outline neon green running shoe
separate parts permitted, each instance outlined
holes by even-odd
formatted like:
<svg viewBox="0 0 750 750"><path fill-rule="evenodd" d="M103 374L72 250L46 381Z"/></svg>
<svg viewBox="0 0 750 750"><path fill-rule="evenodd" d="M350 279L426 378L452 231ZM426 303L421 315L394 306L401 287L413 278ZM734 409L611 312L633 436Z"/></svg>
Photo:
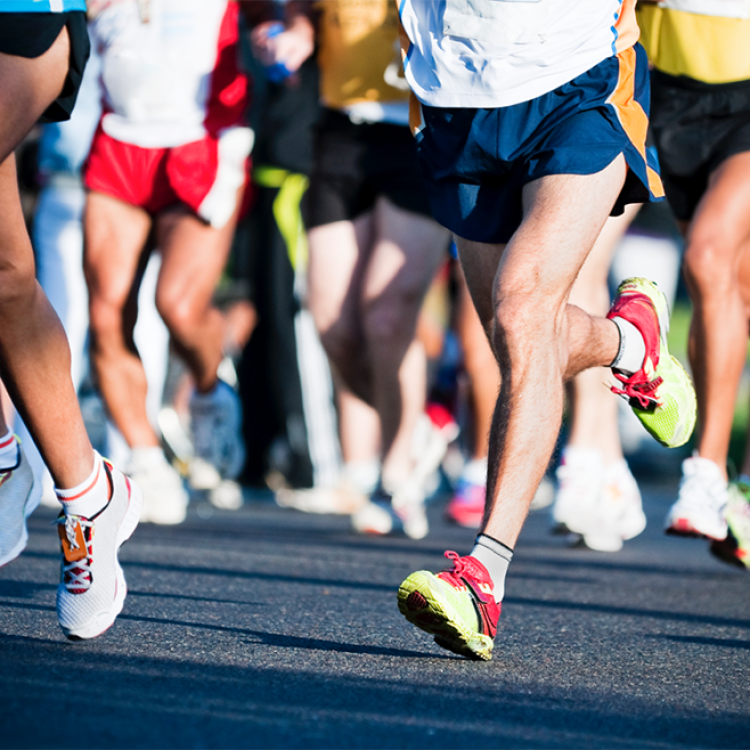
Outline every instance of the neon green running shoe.
<svg viewBox="0 0 750 750"><path fill-rule="evenodd" d="M732 482L729 487L729 497L725 512L728 530L726 539L712 541L710 548L712 554L725 562L745 568L750 569L750 479L742 477L736 482Z"/></svg>
<svg viewBox="0 0 750 750"><path fill-rule="evenodd" d="M630 278L620 283L617 296L607 317L611 319L616 317L625 319L637 328L642 335L647 350L642 369L630 375L612 368L613 375L623 384L621 388L613 387L612 391L627 398L632 409L647 431L661 444L671 448L678 447L686 443L692 434L696 420L696 396L690 377L677 359L669 354L667 340L669 325L669 310L666 298L654 282L641 278Z"/></svg>
<svg viewBox="0 0 750 750"><path fill-rule="evenodd" d="M436 574L426 571L418 571L409 576L401 585L398 592L398 608L408 621L432 635L439 646L470 659L490 661L501 607L494 599L494 585L485 567L473 556L460 557L456 552L448 551L444 555L453 561L453 568Z"/></svg>

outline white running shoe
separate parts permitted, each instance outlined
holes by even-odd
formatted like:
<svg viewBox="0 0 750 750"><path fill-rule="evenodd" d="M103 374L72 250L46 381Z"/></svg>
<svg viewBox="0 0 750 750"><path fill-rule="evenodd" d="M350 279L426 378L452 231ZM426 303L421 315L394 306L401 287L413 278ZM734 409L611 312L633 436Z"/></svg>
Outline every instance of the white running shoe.
<svg viewBox="0 0 750 750"><path fill-rule="evenodd" d="M583 543L590 549L605 552L617 552L623 547L623 540L631 539L638 535L645 529L646 519L642 506L642 499L637 483L630 470L626 461L624 459L605 467L602 491L591 526L587 532L583 534Z"/></svg>
<svg viewBox="0 0 750 750"><path fill-rule="evenodd" d="M725 511L728 499L728 485L719 466L710 460L695 455L682 462L682 475L677 500L670 509L665 520L665 532L672 535L702 537L720 541L727 537L727 523L725 517Z"/></svg>
<svg viewBox="0 0 750 750"><path fill-rule="evenodd" d="M362 534L384 535L401 533L412 539L421 539L428 535L429 529L423 497L416 491L403 490L391 496L380 487L367 502L352 515L352 524L355 531Z"/></svg>
<svg viewBox="0 0 750 750"><path fill-rule="evenodd" d="M191 463L189 471L189 481L192 488L198 490L211 490L218 486L222 479L236 479L242 470L245 459L245 448L241 433L242 423L242 409L238 394L226 383L219 379L215 388L207 394L194 393L190 401L191 423L192 434L196 457Z"/></svg>
<svg viewBox="0 0 750 750"><path fill-rule="evenodd" d="M551 529L553 534L583 534L591 529L604 484L604 465L601 451L568 446L563 450L561 462L556 471L557 489L551 511L552 525Z"/></svg>
<svg viewBox="0 0 750 750"><path fill-rule="evenodd" d="M7 564L18 556L26 546L28 539L26 520L39 504L41 493L35 487L33 472L21 448L20 441L16 438L18 453L17 465L6 471L0 472L0 566Z"/></svg>
<svg viewBox="0 0 750 750"><path fill-rule="evenodd" d="M208 499L212 506L221 510L237 510L242 507L244 501L242 488L238 483L233 480L226 479L220 481L219 485L208 492Z"/></svg>
<svg viewBox="0 0 750 750"><path fill-rule="evenodd" d="M367 496L354 490L347 482L343 481L332 487L317 487L301 489L281 488L275 493L276 504L282 507L292 508L304 512L318 514L350 515L358 510L368 502Z"/></svg>
<svg viewBox="0 0 750 750"><path fill-rule="evenodd" d="M140 520L163 525L173 525L182 523L186 518L188 502L188 496L181 477L177 471L169 464L160 448L133 449L127 473L140 488L143 496L143 508Z"/></svg>
<svg viewBox="0 0 750 750"><path fill-rule="evenodd" d="M117 556L119 548L133 533L138 523L142 502L141 492L138 487L112 465L104 461L113 494L106 506L94 516L90 518L75 514L76 506L75 501L68 501L57 522L63 557L60 584L57 591L57 611L59 624L67 637L74 640L94 638L108 629L122 610L127 590L125 578Z"/></svg>

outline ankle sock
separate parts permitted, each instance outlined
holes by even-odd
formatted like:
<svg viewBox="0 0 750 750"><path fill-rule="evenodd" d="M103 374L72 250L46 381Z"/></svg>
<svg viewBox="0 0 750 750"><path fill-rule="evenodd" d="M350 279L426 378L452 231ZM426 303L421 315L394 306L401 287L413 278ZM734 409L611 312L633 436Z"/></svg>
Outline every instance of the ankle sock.
<svg viewBox="0 0 750 750"><path fill-rule="evenodd" d="M497 603L503 600L505 589L505 579L509 565L513 556L513 550L501 542L485 534L480 534L476 539L470 555L481 562L487 570L494 585L494 595Z"/></svg>
<svg viewBox="0 0 750 750"><path fill-rule="evenodd" d="M9 470L14 468L18 462L18 443L12 431L8 430L7 434L0 438L0 472Z"/></svg>
<svg viewBox="0 0 750 750"><path fill-rule="evenodd" d="M110 495L110 487L102 457L94 450L94 467L89 477L77 486L69 489L63 489L55 488L56 495L62 504L66 514L78 515L90 519L106 506Z"/></svg>
<svg viewBox="0 0 750 750"><path fill-rule="evenodd" d="M610 318L618 327L620 335L620 343L618 352L610 367L631 375L641 369L646 355L645 343L642 334L631 322L619 317Z"/></svg>

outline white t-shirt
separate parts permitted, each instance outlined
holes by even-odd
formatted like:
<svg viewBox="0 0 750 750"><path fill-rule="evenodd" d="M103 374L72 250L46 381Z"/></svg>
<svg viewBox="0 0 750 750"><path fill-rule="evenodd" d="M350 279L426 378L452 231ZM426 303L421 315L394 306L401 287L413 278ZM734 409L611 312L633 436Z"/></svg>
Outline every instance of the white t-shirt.
<svg viewBox="0 0 750 750"><path fill-rule="evenodd" d="M405 50L404 74L418 99L431 106L484 108L508 106L540 96L571 80L616 53L633 45L638 37L633 0L402 0L400 10L401 21L409 43Z"/></svg>
<svg viewBox="0 0 750 750"><path fill-rule="evenodd" d="M144 17L144 4L133 0L115 0L106 4L90 24L92 41L101 56L105 114L102 120L103 131L115 139L145 148L174 147L201 139L205 134L204 124L211 88L212 74L217 62L219 40L222 21L227 8L227 0L149 0L148 16Z"/></svg>

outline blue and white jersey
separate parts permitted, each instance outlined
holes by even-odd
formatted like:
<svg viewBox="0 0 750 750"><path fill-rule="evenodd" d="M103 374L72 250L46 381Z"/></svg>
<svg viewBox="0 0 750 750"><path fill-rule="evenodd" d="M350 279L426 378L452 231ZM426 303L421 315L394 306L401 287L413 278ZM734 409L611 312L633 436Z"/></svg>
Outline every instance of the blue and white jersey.
<svg viewBox="0 0 750 750"><path fill-rule="evenodd" d="M405 77L418 99L425 104L438 107L505 107L538 97L577 77L606 58L632 46L638 37L633 0L399 0L400 17L407 40L402 39Z"/></svg>
<svg viewBox="0 0 750 750"><path fill-rule="evenodd" d="M17 13L35 12L46 13L59 13L71 11L86 11L86 0L0 0L0 12Z"/></svg>

